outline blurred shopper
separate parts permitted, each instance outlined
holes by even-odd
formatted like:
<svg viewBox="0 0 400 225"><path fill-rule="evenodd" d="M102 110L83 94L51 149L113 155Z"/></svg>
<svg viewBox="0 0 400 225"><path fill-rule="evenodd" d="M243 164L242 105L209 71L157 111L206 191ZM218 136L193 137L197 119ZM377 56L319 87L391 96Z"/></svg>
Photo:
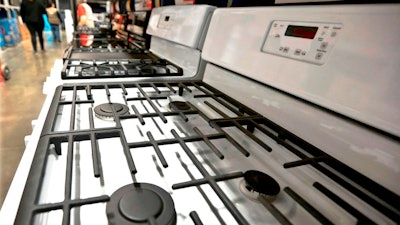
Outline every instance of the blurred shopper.
<svg viewBox="0 0 400 225"><path fill-rule="evenodd" d="M62 23L62 19L59 12L54 3L50 2L49 4L48 2L48 8L46 8L48 19L51 26L52 33L54 42L61 42L60 33L60 24Z"/></svg>
<svg viewBox="0 0 400 225"><path fill-rule="evenodd" d="M94 28L94 24L92 8L86 3L86 0L78 0L77 13L78 24L77 25L78 31L79 29L81 33L80 36L80 41L83 46L90 46L93 42L93 40L94 36L89 34L91 28ZM85 31L87 31L87 34L84 34Z"/></svg>
<svg viewBox="0 0 400 225"><path fill-rule="evenodd" d="M45 51L44 46L43 31L44 27L44 23L43 14L46 14L46 9L45 7L40 0L22 0L20 7L20 12L22 20L26 25L30 33L32 46L35 54L37 51L37 47L36 34L39 38L39 40L40 46L42 51Z"/></svg>

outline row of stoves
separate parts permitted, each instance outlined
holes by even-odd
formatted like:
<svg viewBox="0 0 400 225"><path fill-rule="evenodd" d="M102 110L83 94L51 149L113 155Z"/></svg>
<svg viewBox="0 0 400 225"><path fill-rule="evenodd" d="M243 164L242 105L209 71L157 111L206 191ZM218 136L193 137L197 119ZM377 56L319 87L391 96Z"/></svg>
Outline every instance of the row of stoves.
<svg viewBox="0 0 400 225"><path fill-rule="evenodd" d="M16 193L14 189L8 198L21 199L13 211L8 199L0 218L5 218L5 224L64 224L142 225L231 224L395 224L400 220L399 191L395 181L399 176L391 160L398 159L399 136L346 115L340 109L336 112L300 96L304 92L288 94L282 87L269 85L270 74L265 68L266 62L271 73L278 71L286 76L285 70L310 71L326 69L348 52L338 39L334 51L332 46L322 53L324 58L331 54L332 61L325 59L323 65L287 56L282 53L266 53L275 42L277 32L296 33L296 41L283 43L289 45L318 46L303 39L300 35L313 30L316 44L331 28L343 38L353 37L347 27L359 27L361 33L372 31L362 29L359 22L371 18L358 12L368 10L376 22L371 27L382 32L387 28L378 25L400 12L399 7L374 5L366 7L302 7L300 13L296 7L220 9L208 6L166 7L154 9L147 30L152 36L151 49L135 48L118 39L98 37L91 47L83 47L73 41L47 81L46 87L59 86L50 90L34 133L40 132L37 138L30 141L13 185L25 175L23 192ZM372 153L362 151L357 146L381 150L380 160L364 159ZM359 157L366 166L361 167L355 162L359 159L345 155ZM331 80L342 72L331 73ZM313 24L302 22L305 16ZM331 19L340 14L345 15L340 19ZM377 170L386 172L375 177ZM288 81L286 85L298 85ZM376 171L369 173L370 166Z"/></svg>

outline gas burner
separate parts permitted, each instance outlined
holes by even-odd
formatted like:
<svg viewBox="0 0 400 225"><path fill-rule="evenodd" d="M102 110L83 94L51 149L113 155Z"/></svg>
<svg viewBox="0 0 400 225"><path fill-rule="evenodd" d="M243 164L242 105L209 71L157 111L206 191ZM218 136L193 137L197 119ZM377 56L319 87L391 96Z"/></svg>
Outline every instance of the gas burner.
<svg viewBox="0 0 400 225"><path fill-rule="evenodd" d="M276 197L280 191L280 187L276 180L270 176L262 172L253 170L249 170L244 173L244 178L240 185L240 190L248 197L253 200L258 200L259 195L261 195L270 202L274 201Z"/></svg>
<svg viewBox="0 0 400 225"><path fill-rule="evenodd" d="M177 109L182 111L189 110L190 108L190 107L186 102L182 101L173 101L169 103L170 108L173 110Z"/></svg>
<svg viewBox="0 0 400 225"><path fill-rule="evenodd" d="M169 102L168 107L169 105L169 109L174 110L178 110L182 111L189 110L191 109L190 105L187 104L187 99L180 95L170 95L169 97L168 95Z"/></svg>
<svg viewBox="0 0 400 225"><path fill-rule="evenodd" d="M129 114L129 108L125 105L118 103L103 103L105 104L101 104L95 107L94 110L96 117L97 117L104 120L112 120L114 117L114 112L112 111L115 111L115 115L117 115L117 116Z"/></svg>
<svg viewBox="0 0 400 225"><path fill-rule="evenodd" d="M146 183L133 183L125 186L119 189L112 194L106 208L107 217L109 221L110 225L143 225L147 224L170 225L176 224L176 214L173 200L169 193L163 189L155 185Z"/></svg>

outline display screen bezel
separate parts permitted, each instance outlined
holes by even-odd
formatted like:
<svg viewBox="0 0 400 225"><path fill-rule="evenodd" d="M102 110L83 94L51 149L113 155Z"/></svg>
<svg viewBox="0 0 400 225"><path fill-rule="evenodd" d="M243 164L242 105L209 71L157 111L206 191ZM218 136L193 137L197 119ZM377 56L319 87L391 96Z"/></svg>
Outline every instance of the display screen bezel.
<svg viewBox="0 0 400 225"><path fill-rule="evenodd" d="M310 39L314 39L314 38L316 35L319 27L313 26L306 26L292 25L288 25L286 30L285 32L285 36L297 37L301 38Z"/></svg>

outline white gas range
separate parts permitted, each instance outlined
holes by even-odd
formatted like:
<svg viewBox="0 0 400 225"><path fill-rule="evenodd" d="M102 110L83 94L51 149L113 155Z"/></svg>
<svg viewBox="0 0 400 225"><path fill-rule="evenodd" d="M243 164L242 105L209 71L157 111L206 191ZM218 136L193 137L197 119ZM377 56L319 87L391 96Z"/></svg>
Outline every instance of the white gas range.
<svg viewBox="0 0 400 225"><path fill-rule="evenodd" d="M213 12L217 7L204 5L179 6L156 8L151 11L151 16L148 22L146 34L151 35L150 49L144 49L139 46L134 45L136 41L128 42L124 40L106 37L95 37L93 45L87 48L79 46L79 39L75 39L63 55L63 60L58 60L55 62L54 69L48 78L46 84L51 90L56 85L67 83L79 83L89 79L92 82L112 82L122 78L125 81L132 81L153 79L162 80L201 79L204 73L205 62L201 58L201 53L208 26Z"/></svg>
<svg viewBox="0 0 400 225"><path fill-rule="evenodd" d="M29 143L36 143L33 162L23 193L21 203L12 203L8 197L0 217L7 224L264 224L396 224L399 220L400 136L399 127L400 93L398 87L400 29L397 25L400 15L400 4L304 6L222 9L214 11L201 56L207 63L203 79L157 80L70 83L59 86L54 93L48 108L44 114L45 122L39 139Z"/></svg>

